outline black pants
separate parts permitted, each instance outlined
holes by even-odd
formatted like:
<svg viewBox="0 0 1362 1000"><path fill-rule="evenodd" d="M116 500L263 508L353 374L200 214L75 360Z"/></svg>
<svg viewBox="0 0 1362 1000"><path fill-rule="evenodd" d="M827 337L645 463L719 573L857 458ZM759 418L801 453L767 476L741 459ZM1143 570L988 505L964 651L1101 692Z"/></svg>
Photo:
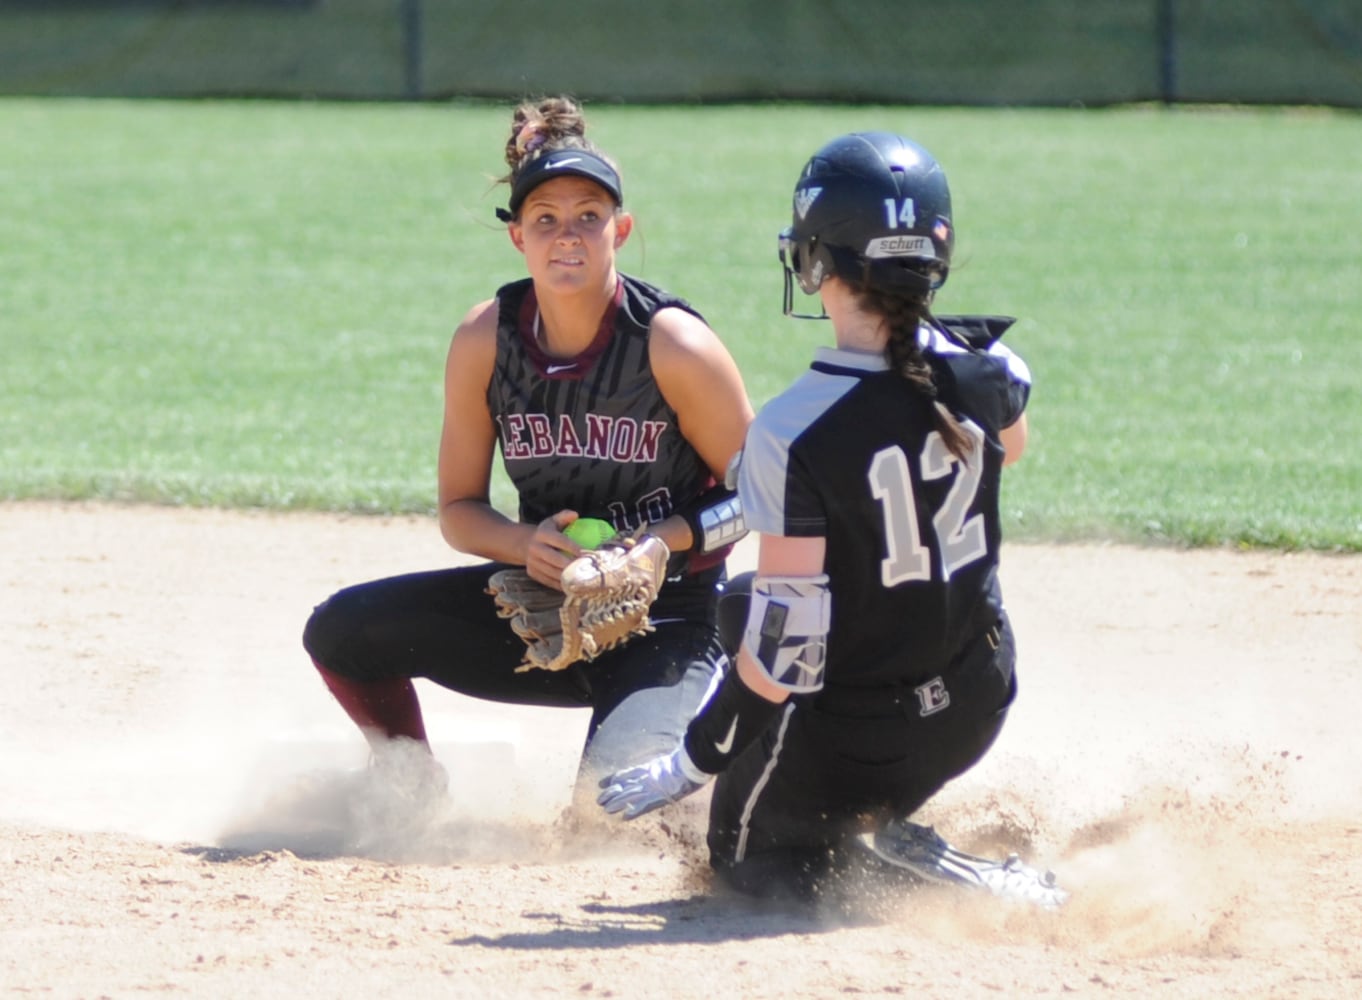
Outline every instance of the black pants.
<svg viewBox="0 0 1362 1000"><path fill-rule="evenodd" d="M844 856L848 838L875 828L889 818L910 816L950 781L976 764L996 740L1015 694L1015 649L1010 625L1004 613L996 629L974 638L943 677L950 706L924 716L912 688L842 693L830 687L820 694L792 699L771 727L716 780L711 805L708 838L712 865L723 878L740 891L761 895L810 895L818 881Z"/></svg>
<svg viewBox="0 0 1362 1000"><path fill-rule="evenodd" d="M524 643L496 613L493 598L485 592L488 579L501 565L486 564L387 578L343 589L315 609L304 630L304 646L314 660L332 672L358 682L421 677L462 694L493 701L538 706L589 707L592 711L582 762L583 782L674 749L714 675L724 661L714 620L717 586L723 575L718 569L677 581L668 581L651 610L656 632L634 639L588 663L579 662L562 671L515 672L525 653Z"/></svg>

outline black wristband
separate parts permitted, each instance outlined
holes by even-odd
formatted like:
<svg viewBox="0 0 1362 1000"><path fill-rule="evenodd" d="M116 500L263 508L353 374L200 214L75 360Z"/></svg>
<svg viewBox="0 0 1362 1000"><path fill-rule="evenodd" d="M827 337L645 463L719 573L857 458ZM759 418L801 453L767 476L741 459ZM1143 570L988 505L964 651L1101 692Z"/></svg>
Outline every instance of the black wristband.
<svg viewBox="0 0 1362 1000"><path fill-rule="evenodd" d="M691 551L702 554L718 551L741 540L747 533L741 501L735 490L719 485L712 487L679 508L674 512L685 519L692 532L692 542Z"/></svg>
<svg viewBox="0 0 1362 1000"><path fill-rule="evenodd" d="M720 773L763 732L785 704L772 702L752 691L741 679L734 666L727 673L714 696L705 704L689 724L684 739L684 747L694 764L701 770L710 774Z"/></svg>

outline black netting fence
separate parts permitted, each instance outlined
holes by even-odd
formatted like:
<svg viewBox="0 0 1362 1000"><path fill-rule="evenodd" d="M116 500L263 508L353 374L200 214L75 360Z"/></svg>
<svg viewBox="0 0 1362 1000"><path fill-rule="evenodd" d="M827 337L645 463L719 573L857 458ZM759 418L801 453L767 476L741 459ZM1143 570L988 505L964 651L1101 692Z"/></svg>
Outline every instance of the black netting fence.
<svg viewBox="0 0 1362 1000"><path fill-rule="evenodd" d="M1097 105L1144 101L1362 105L1362 0L889 0L437 0L0 0L0 93L15 95L304 97L385 100L473 97L515 98L546 92L570 92L587 99L650 102L790 99L974 105Z"/></svg>

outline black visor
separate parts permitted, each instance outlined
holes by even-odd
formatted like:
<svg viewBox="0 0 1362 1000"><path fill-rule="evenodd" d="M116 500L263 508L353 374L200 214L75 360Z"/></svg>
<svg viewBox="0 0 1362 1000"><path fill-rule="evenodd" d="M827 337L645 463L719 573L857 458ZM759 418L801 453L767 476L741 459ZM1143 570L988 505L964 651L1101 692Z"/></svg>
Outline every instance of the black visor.
<svg viewBox="0 0 1362 1000"><path fill-rule="evenodd" d="M531 162L514 181L508 207L496 209L497 217L504 222L512 221L531 192L540 185L559 176L569 175L582 177L593 181L605 189L618 205L622 205L622 189L619 175L611 165L598 155L582 149L558 149Z"/></svg>

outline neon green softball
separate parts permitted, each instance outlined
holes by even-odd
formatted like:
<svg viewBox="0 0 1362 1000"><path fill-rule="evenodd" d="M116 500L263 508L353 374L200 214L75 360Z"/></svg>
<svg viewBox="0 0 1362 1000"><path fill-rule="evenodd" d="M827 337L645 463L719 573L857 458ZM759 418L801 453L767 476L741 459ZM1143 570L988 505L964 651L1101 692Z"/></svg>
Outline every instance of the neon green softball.
<svg viewBox="0 0 1362 1000"><path fill-rule="evenodd" d="M566 536L585 549L594 549L616 534L615 529L611 523L601 519L582 517L567 526L563 531Z"/></svg>

